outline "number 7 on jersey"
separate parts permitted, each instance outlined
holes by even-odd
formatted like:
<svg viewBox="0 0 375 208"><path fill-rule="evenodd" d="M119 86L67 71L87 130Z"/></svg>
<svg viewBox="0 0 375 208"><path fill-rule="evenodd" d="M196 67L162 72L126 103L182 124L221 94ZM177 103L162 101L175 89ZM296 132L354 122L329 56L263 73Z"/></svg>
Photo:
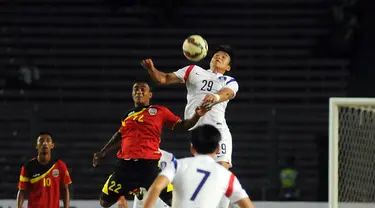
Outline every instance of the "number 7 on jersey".
<svg viewBox="0 0 375 208"><path fill-rule="evenodd" d="M200 191L202 187L206 181L210 174L210 172L200 169L197 169L197 172L200 173L204 174L204 177L203 178L197 187L190 199L192 201L194 201Z"/></svg>

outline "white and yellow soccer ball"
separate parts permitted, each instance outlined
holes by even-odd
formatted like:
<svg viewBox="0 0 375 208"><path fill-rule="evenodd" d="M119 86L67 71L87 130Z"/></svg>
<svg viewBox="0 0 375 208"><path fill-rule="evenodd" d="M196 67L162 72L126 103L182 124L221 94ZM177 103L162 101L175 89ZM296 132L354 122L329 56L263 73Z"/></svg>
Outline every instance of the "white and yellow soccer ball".
<svg viewBox="0 0 375 208"><path fill-rule="evenodd" d="M185 40L183 43L183 53L185 57L189 60L196 62L206 57L208 49L208 45L207 42L202 36L198 35L192 35L185 39Z"/></svg>

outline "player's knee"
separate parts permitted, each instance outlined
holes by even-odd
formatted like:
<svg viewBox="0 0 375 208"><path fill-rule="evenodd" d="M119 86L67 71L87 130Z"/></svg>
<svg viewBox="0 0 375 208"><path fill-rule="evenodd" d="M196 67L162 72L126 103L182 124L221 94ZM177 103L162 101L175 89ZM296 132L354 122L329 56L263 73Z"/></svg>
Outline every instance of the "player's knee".
<svg viewBox="0 0 375 208"><path fill-rule="evenodd" d="M112 206L114 204L109 202L108 202L101 199L100 201L100 205L104 208L108 208Z"/></svg>
<svg viewBox="0 0 375 208"><path fill-rule="evenodd" d="M230 169L231 167L230 163L228 162L223 161L219 161L218 163L223 166L227 169Z"/></svg>

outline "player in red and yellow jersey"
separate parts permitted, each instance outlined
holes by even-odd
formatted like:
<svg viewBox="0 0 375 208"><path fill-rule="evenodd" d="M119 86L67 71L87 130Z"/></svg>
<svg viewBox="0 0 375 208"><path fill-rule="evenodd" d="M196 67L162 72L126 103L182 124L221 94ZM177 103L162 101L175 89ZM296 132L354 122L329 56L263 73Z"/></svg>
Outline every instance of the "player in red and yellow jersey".
<svg viewBox="0 0 375 208"><path fill-rule="evenodd" d="M136 81L133 86L132 93L135 108L130 110L122 119L122 123L120 128L113 136L101 151L94 154L93 162L93 166L96 167L100 158L103 158L107 152L119 146L121 146L117 153L118 161L116 169L109 177L103 187L100 201L101 207L109 207L116 203L120 196L126 195L133 190L141 187L148 188L159 173L158 162L161 156L161 152L159 150L160 138L163 126L166 125L172 130L177 129L185 129L187 130L195 125L201 116L202 116L210 109L197 106L195 114L190 119L182 120L171 112L168 108L160 105L151 105L150 101L152 94L150 87L146 81Z"/></svg>
<svg viewBox="0 0 375 208"><path fill-rule="evenodd" d="M51 158L51 150L55 147L50 133L42 132L37 139L36 147L38 151L38 156L27 162L21 169L20 177L18 185L17 207L21 208L26 197L26 192L28 192L28 208L59 208L60 194L60 187L63 191L63 196L64 208L68 208L70 201L70 194L68 184L72 183L66 164L61 160Z"/></svg>

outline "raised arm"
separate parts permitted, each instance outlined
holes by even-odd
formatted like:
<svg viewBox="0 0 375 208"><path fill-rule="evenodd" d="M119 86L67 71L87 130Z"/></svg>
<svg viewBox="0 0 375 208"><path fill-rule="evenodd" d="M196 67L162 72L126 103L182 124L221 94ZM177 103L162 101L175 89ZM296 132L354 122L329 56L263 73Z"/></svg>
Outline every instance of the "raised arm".
<svg viewBox="0 0 375 208"><path fill-rule="evenodd" d="M108 152L119 146L121 141L121 133L118 131L117 131L102 149L100 152L94 153L93 162L93 166L96 167L99 161L99 159L104 157L107 153Z"/></svg>
<svg viewBox="0 0 375 208"><path fill-rule="evenodd" d="M158 84L165 85L182 83L184 82L174 74L176 73L165 73L160 71L156 68L155 67L152 60L150 59L146 59L141 61L141 65L147 70L152 80Z"/></svg>

